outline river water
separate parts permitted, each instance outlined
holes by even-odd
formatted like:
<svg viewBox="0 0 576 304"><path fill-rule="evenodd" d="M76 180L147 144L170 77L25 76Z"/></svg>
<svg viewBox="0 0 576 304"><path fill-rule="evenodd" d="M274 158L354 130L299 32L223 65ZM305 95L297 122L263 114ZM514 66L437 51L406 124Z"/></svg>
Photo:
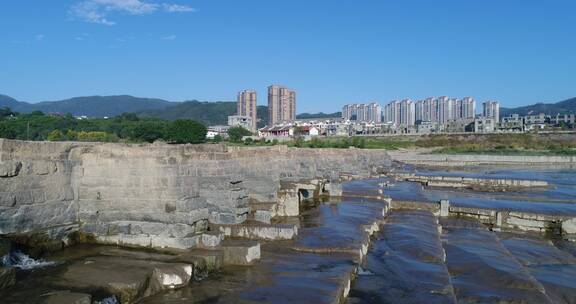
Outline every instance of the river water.
<svg viewBox="0 0 576 304"><path fill-rule="evenodd" d="M473 170L417 170L419 174L547 180L552 187L511 193L489 193L464 190L424 189L420 184L408 182L395 182L385 179L373 179L349 182L343 189L349 196L341 199L313 203L303 206L301 217L280 219L278 223L290 223L299 225L299 236L293 241L261 242L262 258L257 265L242 267L226 267L205 279L182 288L161 293L144 299L141 303L439 303L576 303L576 245L559 240L550 240L541 235L493 232L475 221L463 219L439 219L429 212L421 210L392 210L382 222L382 214L386 202L356 196L378 196L379 183L386 181L393 185L384 189L384 194L398 200L435 201L446 199L457 205L528 211L552 214L576 215L576 171L564 169L480 168ZM18 284L10 289L0 292L0 303L35 303L46 293L63 287L51 284L75 262L91 257L98 257L106 247L84 246L78 249L72 248L53 257L47 257L34 269L18 269ZM370 237L365 230L374 223L381 224L381 230ZM101 294L95 297L103 300L111 295ZM370 240L371 244L366 253L366 246ZM36 265L27 259L28 265Z"/></svg>

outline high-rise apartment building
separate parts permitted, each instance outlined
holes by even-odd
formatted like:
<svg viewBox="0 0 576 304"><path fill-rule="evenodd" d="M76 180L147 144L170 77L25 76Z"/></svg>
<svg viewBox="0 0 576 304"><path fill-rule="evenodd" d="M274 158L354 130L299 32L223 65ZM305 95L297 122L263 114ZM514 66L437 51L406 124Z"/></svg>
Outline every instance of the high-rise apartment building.
<svg viewBox="0 0 576 304"><path fill-rule="evenodd" d="M273 85L268 87L268 103L269 125L273 125L278 123L294 121L296 118L296 92L283 86Z"/></svg>
<svg viewBox="0 0 576 304"><path fill-rule="evenodd" d="M457 118L467 119L471 119L475 118L476 114L476 101L471 97L466 97L458 101L460 109L460 116Z"/></svg>
<svg viewBox="0 0 576 304"><path fill-rule="evenodd" d="M346 120L355 120L361 122L371 122L380 123L382 119L382 111L381 106L377 103L373 102L368 104L349 104L344 106L342 110L342 118Z"/></svg>
<svg viewBox="0 0 576 304"><path fill-rule="evenodd" d="M500 107L499 102L495 101L487 101L483 103L483 116L487 118L493 118L493 119L495 123L499 123L499 115L500 115L499 111Z"/></svg>
<svg viewBox="0 0 576 304"><path fill-rule="evenodd" d="M400 106L401 102L397 100L394 100L384 107L384 122L388 123L399 124L400 122Z"/></svg>
<svg viewBox="0 0 576 304"><path fill-rule="evenodd" d="M430 97L422 101L422 109L423 107L422 113L422 117L421 121L433 122L437 122L438 120L438 100L434 98Z"/></svg>
<svg viewBox="0 0 576 304"><path fill-rule="evenodd" d="M252 90L244 90L239 92L237 98L237 115L239 116L250 117L251 123L250 131L256 132L257 116L257 93Z"/></svg>
<svg viewBox="0 0 576 304"><path fill-rule="evenodd" d="M420 122L424 121L424 102L423 100L419 100L415 102L415 120L416 122Z"/></svg>
<svg viewBox="0 0 576 304"><path fill-rule="evenodd" d="M415 103L410 99L405 99L400 102L400 120L399 124L405 126L414 126L415 124Z"/></svg>
<svg viewBox="0 0 576 304"><path fill-rule="evenodd" d="M438 115L437 119L438 123L444 124L449 120L453 119L453 107L454 99L452 99L446 96L442 96L438 98L437 99L437 105Z"/></svg>

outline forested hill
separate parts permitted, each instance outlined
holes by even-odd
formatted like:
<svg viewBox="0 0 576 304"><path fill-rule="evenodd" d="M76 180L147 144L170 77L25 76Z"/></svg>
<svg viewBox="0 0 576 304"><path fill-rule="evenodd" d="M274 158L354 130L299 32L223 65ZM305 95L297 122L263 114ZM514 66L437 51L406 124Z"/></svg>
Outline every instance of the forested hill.
<svg viewBox="0 0 576 304"><path fill-rule="evenodd" d="M508 116L512 114L526 115L543 113L551 115L569 113L576 113L576 97L555 103L539 103L532 105L514 108L501 108L500 112L501 116Z"/></svg>
<svg viewBox="0 0 576 304"><path fill-rule="evenodd" d="M56 113L65 114L69 113L78 116L85 116L97 118L118 116L123 113L130 113L158 109L163 109L177 103L159 99L134 97L129 95L109 96L100 96L78 97L57 101L50 101L35 103L22 102L5 95L0 95L0 108L8 107L13 111L23 113L30 113L34 111L41 111L45 113Z"/></svg>
<svg viewBox="0 0 576 304"><path fill-rule="evenodd" d="M342 112L326 113L321 112L317 113L302 113L297 115L297 119L315 119L334 118L339 118L342 116Z"/></svg>
<svg viewBox="0 0 576 304"><path fill-rule="evenodd" d="M178 103L170 107L164 108L164 109L144 111L137 113L139 116L160 118L169 120L182 119L190 119L198 121L208 125L227 125L228 117L236 114L236 102L224 101L212 102L188 101L186 102ZM268 119L266 106L257 106L257 116L259 120L259 126L262 126L266 124Z"/></svg>

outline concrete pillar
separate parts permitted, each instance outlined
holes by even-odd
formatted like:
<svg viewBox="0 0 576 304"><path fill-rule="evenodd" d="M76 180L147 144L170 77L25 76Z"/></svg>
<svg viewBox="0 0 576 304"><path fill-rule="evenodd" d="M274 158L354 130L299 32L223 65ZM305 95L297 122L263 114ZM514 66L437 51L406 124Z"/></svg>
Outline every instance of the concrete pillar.
<svg viewBox="0 0 576 304"><path fill-rule="evenodd" d="M449 216L449 210L450 204L449 200L441 200L440 203L440 215L441 217L445 217Z"/></svg>
<svg viewBox="0 0 576 304"><path fill-rule="evenodd" d="M503 213L500 211L496 213L496 227L502 227L503 223Z"/></svg>

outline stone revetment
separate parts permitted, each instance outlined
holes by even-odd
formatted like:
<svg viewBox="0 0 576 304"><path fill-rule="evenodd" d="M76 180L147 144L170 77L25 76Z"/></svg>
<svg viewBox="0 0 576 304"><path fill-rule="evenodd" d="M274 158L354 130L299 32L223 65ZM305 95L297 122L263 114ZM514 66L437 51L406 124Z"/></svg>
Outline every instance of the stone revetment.
<svg viewBox="0 0 576 304"><path fill-rule="evenodd" d="M67 243L71 234L78 233L100 243L159 248L177 248L181 249L216 246L227 236L248 236L259 239L290 239L297 233L297 229L288 225L274 225L269 222L273 217L299 215L299 201L323 195L339 196L341 192L340 182L353 176L368 177L382 167L391 166L386 152L354 149L295 149L282 146L251 148L237 148L220 145L117 144L66 142L31 142L0 139L0 235L14 236L31 234L44 236L57 242L56 246Z"/></svg>

